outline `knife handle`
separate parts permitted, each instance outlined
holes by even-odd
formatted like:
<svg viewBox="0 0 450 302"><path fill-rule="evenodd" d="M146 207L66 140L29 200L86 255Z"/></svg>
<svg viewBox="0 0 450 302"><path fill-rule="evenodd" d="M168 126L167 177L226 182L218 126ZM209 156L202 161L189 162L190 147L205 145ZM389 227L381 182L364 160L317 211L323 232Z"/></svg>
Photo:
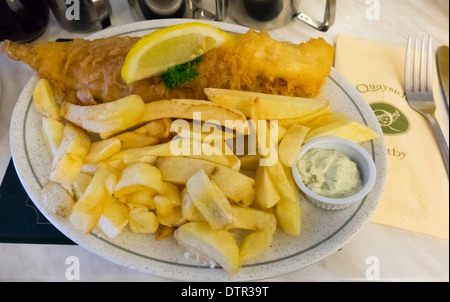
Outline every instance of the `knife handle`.
<svg viewBox="0 0 450 302"><path fill-rule="evenodd" d="M446 167L447 175L449 175L449 147L448 147L444 136L442 132L439 124L435 116L431 114L425 114L425 115L429 121L432 127L433 132L437 141L445 167Z"/></svg>

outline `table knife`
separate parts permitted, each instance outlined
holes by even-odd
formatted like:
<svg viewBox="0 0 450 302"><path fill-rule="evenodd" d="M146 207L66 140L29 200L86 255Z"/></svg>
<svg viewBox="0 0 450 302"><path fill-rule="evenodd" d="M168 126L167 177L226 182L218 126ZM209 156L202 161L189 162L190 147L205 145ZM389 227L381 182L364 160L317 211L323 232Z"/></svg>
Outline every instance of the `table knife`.
<svg viewBox="0 0 450 302"><path fill-rule="evenodd" d="M442 46L438 49L437 56L437 62L440 81L443 92L446 99L447 105L449 105L449 47L447 46Z"/></svg>

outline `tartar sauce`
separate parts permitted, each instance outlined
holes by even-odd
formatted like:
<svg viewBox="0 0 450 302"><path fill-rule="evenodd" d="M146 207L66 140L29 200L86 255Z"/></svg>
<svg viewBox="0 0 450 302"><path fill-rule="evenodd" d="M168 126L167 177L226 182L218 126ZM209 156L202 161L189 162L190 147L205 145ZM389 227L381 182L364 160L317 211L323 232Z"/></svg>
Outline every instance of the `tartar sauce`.
<svg viewBox="0 0 450 302"><path fill-rule="evenodd" d="M305 153L300 159L297 164L297 168L302 178L302 181L308 189L322 196L332 198L343 198L353 195L362 189L362 180L356 163L346 155L340 151L333 149L328 149L312 148Z"/></svg>

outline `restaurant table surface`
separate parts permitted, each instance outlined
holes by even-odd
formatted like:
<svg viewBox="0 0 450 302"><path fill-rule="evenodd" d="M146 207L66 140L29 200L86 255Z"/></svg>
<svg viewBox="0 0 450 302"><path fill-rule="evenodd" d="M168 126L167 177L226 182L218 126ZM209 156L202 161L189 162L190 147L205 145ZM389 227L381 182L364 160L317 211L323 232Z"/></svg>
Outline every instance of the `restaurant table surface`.
<svg viewBox="0 0 450 302"><path fill-rule="evenodd" d="M378 261L377 279L381 281L449 281L449 244L448 240L369 222L343 247L331 255L311 265L290 273L261 280L268 281L370 281L374 276L370 271L373 258ZM300 42L310 38L323 37L330 43L335 44L337 34L343 34L359 38L379 41L404 46L409 35L432 35L435 47L449 44L449 2L445 0L396 0L390 1L338 0L337 5L337 14L335 23L331 29L325 33L313 29L302 23L294 21L284 27L269 32L279 39ZM66 281L67 259L72 256L78 257L80 266L80 281L168 281L168 280L135 271L110 262L76 245L0 243L0 281ZM11 157L9 138L10 122L15 103L22 89L28 80L34 73L27 65L7 59L4 55L0 55L0 180L2 180ZM111 22L113 26L135 22L126 1L111 0L113 12ZM86 35L70 33L62 29L51 14L48 28L38 41L54 40L58 38L84 37ZM314 16L320 16L320 12L323 8L323 1L304 0L301 5ZM448 113L443 109L443 128L448 143ZM370 18L370 9L379 4L379 18ZM235 23L228 18L224 22Z"/></svg>

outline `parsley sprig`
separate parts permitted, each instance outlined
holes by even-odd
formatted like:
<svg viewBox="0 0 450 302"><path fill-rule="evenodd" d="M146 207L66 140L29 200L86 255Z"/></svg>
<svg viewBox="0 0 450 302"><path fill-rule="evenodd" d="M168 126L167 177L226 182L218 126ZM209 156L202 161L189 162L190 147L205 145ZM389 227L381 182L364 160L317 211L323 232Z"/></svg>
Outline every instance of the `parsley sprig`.
<svg viewBox="0 0 450 302"><path fill-rule="evenodd" d="M201 61L203 57L199 57L189 62L172 67L168 68L169 69L162 74L162 79L167 88L171 89L175 88L181 84L188 83L199 75L196 67Z"/></svg>

